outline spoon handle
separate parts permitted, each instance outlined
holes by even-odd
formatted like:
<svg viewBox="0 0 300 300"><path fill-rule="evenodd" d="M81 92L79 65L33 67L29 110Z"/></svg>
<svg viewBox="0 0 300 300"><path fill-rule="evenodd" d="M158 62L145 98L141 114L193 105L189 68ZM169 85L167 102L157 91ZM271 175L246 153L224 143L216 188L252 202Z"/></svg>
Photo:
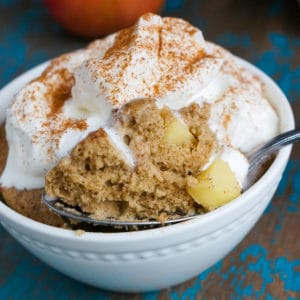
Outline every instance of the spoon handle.
<svg viewBox="0 0 300 300"><path fill-rule="evenodd" d="M261 148L256 151L255 151L250 155L249 160L250 166L253 167L259 163L267 156L277 150L283 147L284 146L291 144L297 141L300 141L300 129L294 129L281 134L277 136L266 144Z"/></svg>

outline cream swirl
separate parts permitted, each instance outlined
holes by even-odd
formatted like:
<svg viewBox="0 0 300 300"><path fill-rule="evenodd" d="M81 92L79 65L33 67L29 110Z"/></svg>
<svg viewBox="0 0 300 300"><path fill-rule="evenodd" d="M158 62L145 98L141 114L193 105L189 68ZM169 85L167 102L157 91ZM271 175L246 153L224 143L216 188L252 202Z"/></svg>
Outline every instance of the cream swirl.
<svg viewBox="0 0 300 300"><path fill-rule="evenodd" d="M50 169L90 132L107 125L113 110L121 107L133 99L147 97L156 99L159 107L166 105L175 111L196 101L201 105L204 101L212 104L210 127L214 131L221 146L247 151L275 134L277 127L277 117L270 105L264 98L260 82L250 72L240 68L232 55L218 47L204 41L201 31L183 20L175 18L164 18L151 14L146 14L133 26L111 35L104 39L95 41L86 49L71 53L54 60L41 76L27 85L15 96L12 106L8 109L6 119L6 129L9 151L6 167L0 179L2 186L31 189L44 187L44 175ZM261 133L257 139L253 138L253 131L260 126ZM241 125L243 130L234 130ZM235 155L227 155L227 160Z"/></svg>

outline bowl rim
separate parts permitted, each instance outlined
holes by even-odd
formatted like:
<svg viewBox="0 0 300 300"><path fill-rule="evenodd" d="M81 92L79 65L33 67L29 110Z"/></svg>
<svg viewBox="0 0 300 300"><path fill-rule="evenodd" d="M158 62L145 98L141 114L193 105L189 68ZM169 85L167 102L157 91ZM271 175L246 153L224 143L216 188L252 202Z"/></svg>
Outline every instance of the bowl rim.
<svg viewBox="0 0 300 300"><path fill-rule="evenodd" d="M2 215L26 229L51 237L60 238L67 240L72 240L80 238L81 242L101 241L102 242L127 242L130 240L138 241L161 236L179 234L197 226L199 227L218 219L223 215L232 212L245 205L249 199L270 182L276 172L284 166L289 157L292 146L287 146L279 151L274 161L262 177L252 186L248 190L232 201L217 209L199 216L194 219L174 225L145 230L122 232L86 232L81 235L76 235L74 230L57 227L41 223L24 216L13 210L0 200L0 216ZM285 95L271 77L251 63L241 58L235 56L238 62L244 67L248 69L259 77L262 81L279 95L280 101L280 108L278 112L285 111L284 116L285 124L281 124L285 130L293 129L295 125L294 116L290 105ZM0 94L16 92L16 85L23 85L30 79L34 78L33 74L38 74L49 64L49 60L25 72L9 83L0 90ZM283 118L279 117L281 123ZM0 116L0 124L1 122L1 114Z"/></svg>

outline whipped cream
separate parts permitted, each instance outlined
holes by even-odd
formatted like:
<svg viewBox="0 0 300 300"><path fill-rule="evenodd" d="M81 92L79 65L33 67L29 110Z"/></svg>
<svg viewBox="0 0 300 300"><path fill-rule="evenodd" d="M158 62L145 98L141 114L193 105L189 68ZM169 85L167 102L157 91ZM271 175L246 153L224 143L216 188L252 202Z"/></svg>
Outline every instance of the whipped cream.
<svg viewBox="0 0 300 300"><path fill-rule="evenodd" d="M7 110L6 117L6 135L9 147L9 151L6 166L0 179L0 184L7 187L15 187L19 189L30 189L39 188L44 186L44 177L47 171L55 165L59 159L67 155L69 150L85 137L89 133L85 129L94 130L98 128L98 122L92 118L88 120L72 120L65 117L60 111L63 105L62 97L68 97L68 94L60 95L54 92L68 90L68 85L72 85L74 69L84 60L91 56L91 50L81 50L61 57L53 61L42 75L28 84L17 94L11 107ZM64 85L60 86L60 82L64 82Z"/></svg>
<svg viewBox="0 0 300 300"><path fill-rule="evenodd" d="M9 187L33 189L44 187L44 175L79 142L91 132L102 127L127 160L130 166L134 164L134 159L115 131L110 126L112 111L137 98L155 98L159 107L167 106L176 111L196 101L200 105L206 102L211 104L211 115L209 125L224 152L224 157L235 173L241 185L247 169L247 161L241 158L240 151L246 152L276 135L278 122L276 114L264 96L262 85L258 79L248 71L240 67L238 62L230 53L215 45L205 41L201 31L181 19L160 17L152 14L146 14L132 27L122 30L103 39L93 42L85 49L68 54L54 60L41 76L27 85L16 95L12 106L8 109L6 117L6 129L9 151L6 167L0 179L0 184ZM240 167L236 167L236 162L240 162Z"/></svg>
<svg viewBox="0 0 300 300"><path fill-rule="evenodd" d="M142 98L155 98L160 108L164 105L176 110L189 104L196 99L200 91L209 84L219 71L222 64L222 59L206 55L205 42L201 32L182 20L171 18L162 18L155 15L147 14L139 19L136 25L117 33L114 37L114 44L105 54L102 58L91 59L84 62L75 72L75 84L72 90L71 106L76 115L97 112L101 117L104 123L108 120L112 109L117 109L133 99ZM71 108L68 112L73 116Z"/></svg>
<svg viewBox="0 0 300 300"><path fill-rule="evenodd" d="M223 151L222 152L219 157L224 161L227 162L231 170L235 176L241 188L242 187L246 178L248 171L249 164L247 159L243 153L238 150L235 149L230 147L224 147Z"/></svg>
<svg viewBox="0 0 300 300"><path fill-rule="evenodd" d="M123 137L119 132L119 131L112 127L105 127L104 130L107 134L109 137L111 142L122 155L125 161L130 167L134 167L135 163L135 159L132 154L129 148L125 143L123 139Z"/></svg>

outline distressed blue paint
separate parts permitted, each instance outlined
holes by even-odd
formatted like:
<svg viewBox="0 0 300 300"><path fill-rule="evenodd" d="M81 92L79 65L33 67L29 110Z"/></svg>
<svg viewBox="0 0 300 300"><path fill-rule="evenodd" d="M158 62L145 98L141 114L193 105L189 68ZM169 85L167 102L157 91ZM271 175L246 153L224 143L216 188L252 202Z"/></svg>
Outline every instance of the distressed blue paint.
<svg viewBox="0 0 300 300"><path fill-rule="evenodd" d="M229 48L234 47L241 47L248 48L252 46L252 41L250 35L245 34L241 35L236 34L227 32L229 33L224 33L224 34L218 37L217 37L216 41L217 43Z"/></svg>
<svg viewBox="0 0 300 300"><path fill-rule="evenodd" d="M253 295L253 285L249 285L245 287L244 288L244 296L248 296L249 297Z"/></svg>
<svg viewBox="0 0 300 300"><path fill-rule="evenodd" d="M288 211L294 213L300 212L299 211L300 183L300 162L294 162L293 167L294 168L293 173L294 175L292 179L292 192L290 196L289 195L289 200Z"/></svg>
<svg viewBox="0 0 300 300"><path fill-rule="evenodd" d="M269 34L269 38L273 46L274 48L275 46L275 51L280 53L281 57L285 58L287 57L288 58L294 54L294 50L292 49L291 44L294 43L292 39L291 41L286 35L280 33L276 33L274 32Z"/></svg>
<svg viewBox="0 0 300 300"><path fill-rule="evenodd" d="M300 38L293 37L289 37L284 34L272 32L268 35L268 39L270 43L270 50L254 56L254 60L257 66L259 67L276 80L279 85L288 97L289 101L294 102L300 95L300 67L293 67L293 58L295 55L296 51L299 51L300 43Z"/></svg>
<svg viewBox="0 0 300 300"><path fill-rule="evenodd" d="M287 291L296 292L298 291L298 276L295 281L289 279L293 277L290 269L293 267L298 266L298 261L289 262L288 260L282 262L278 260L267 259L267 250L259 245L251 245L242 252L239 259L246 264L241 268L232 267L225 271L222 268L222 262L220 262L215 266L205 272L205 275L202 279L200 274L192 286L182 293L180 298L176 291L172 291L170 294L172 295L171 299L193 299L204 287L201 284L201 280L209 279L209 275L213 273L218 275L223 281L231 280L230 284L234 289L236 294L232 295L231 299L242 299L246 297L258 298L262 296L267 299L277 299L270 295L265 293L266 287L270 284L274 282L274 276L277 275L286 283L285 287ZM248 272L253 272L261 278L263 284L257 292L253 285L244 285ZM255 262L246 263L250 258L256 258ZM275 266L279 264L281 268L275 268Z"/></svg>
<svg viewBox="0 0 300 300"><path fill-rule="evenodd" d="M276 63L274 63L276 59L276 55L273 50L268 50L270 51L265 51L256 62L256 64L259 68L263 70L271 76L275 76L278 71L278 67Z"/></svg>
<svg viewBox="0 0 300 300"><path fill-rule="evenodd" d="M271 200L271 202L266 209L264 213L265 215L266 213L266 215L271 213L275 215L276 215L276 217L280 219L282 215L282 211L277 207L279 206L274 205L272 202Z"/></svg>
<svg viewBox="0 0 300 300"><path fill-rule="evenodd" d="M289 176L288 176L292 171L293 165L297 162L290 160L288 163L278 187L277 194L279 196L283 196L286 190L288 184Z"/></svg>
<svg viewBox="0 0 300 300"><path fill-rule="evenodd" d="M282 230L282 226L283 228L282 224L277 224L275 227L275 233L276 233L281 230Z"/></svg>
<svg viewBox="0 0 300 300"><path fill-rule="evenodd" d="M292 190L296 192L288 197L289 203L285 206L287 211L283 211L280 209L272 202L269 204L264 213L266 215L271 213L276 216L277 226L276 224L273 239L271 239L271 244L276 244L276 238L280 231L282 230L283 226L284 219L286 212L297 212L298 196L300 192L296 190L300 188L297 187L297 182L299 182L298 174L297 170L299 170L300 166L298 162L293 160L290 160L285 170L277 191L277 196L282 197L286 192L290 184L292 184ZM292 173L297 175L293 177L292 183L288 175Z"/></svg>
<svg viewBox="0 0 300 300"><path fill-rule="evenodd" d="M6 280L1 282L0 283L0 300L13 299L18 300L29 299L42 300L53 299L60 300L71 299L82 300L87 299L86 295L88 294L91 299L109 299L111 294L75 281L61 274L44 264L28 253L7 234L1 226L0 230L1 242L0 258L1 258L0 278ZM7 261L7 266L6 263L6 258L10 258Z"/></svg>
<svg viewBox="0 0 300 300"><path fill-rule="evenodd" d="M240 260L244 265L238 268L232 267L224 271L222 268L222 262L219 262L216 266L205 272L204 276L199 275L195 281L194 285L183 292L180 299L186 299L191 298L197 294L203 287L200 280L207 279L210 273L216 274L224 280L231 280L230 284L234 289L236 293L232 295L232 299L241 299L244 297L253 297L258 298L262 297L271 299L275 298L265 292L268 285L273 283L277 275L283 283L286 291L295 292L300 292L300 274L299 272L300 260L289 261L286 257L281 257L274 259L268 258L268 251L260 245L254 244L246 248L240 255ZM262 283L258 291L252 284L244 285L248 272L253 273L261 279ZM171 291L172 299L179 299L177 292ZM234 274L236 276L229 276Z"/></svg>
<svg viewBox="0 0 300 300"><path fill-rule="evenodd" d="M299 196L294 194L289 197L290 203L288 206L288 211L291 212L296 212L298 202L298 198Z"/></svg>
<svg viewBox="0 0 300 300"><path fill-rule="evenodd" d="M158 295L160 294L160 291L156 291L152 292L145 293L142 295L142 299L145 300L156 300Z"/></svg>
<svg viewBox="0 0 300 300"><path fill-rule="evenodd" d="M281 257L277 258L274 264L274 268L275 274L277 274L284 283L284 286L286 290L288 290L296 292L300 291L300 274L299 270L300 266L300 259L291 262L285 257Z"/></svg>
<svg viewBox="0 0 300 300"><path fill-rule="evenodd" d="M50 55L45 51L36 49L30 56L29 51L29 45L28 40L36 38L36 34L47 34L47 31L56 32L59 30L59 26L55 22L51 23L50 28L48 23L43 22L43 18L48 14L46 10L40 1L34 0L35 4L32 8L24 9L21 14L14 16L16 17L8 22L7 26L0 27L0 53L1 61L0 84L1 87L15 77L22 71L24 71L48 59ZM7 7L17 5L18 1L6 1L0 0L0 7Z"/></svg>
<svg viewBox="0 0 300 300"><path fill-rule="evenodd" d="M247 263L247 267L244 269L255 272L260 276L263 281L262 283L261 290L257 294L251 296L262 296L267 285L273 282L275 276L278 276L284 284L285 290L293 292L300 292L300 271L294 268L299 268L300 264L300 260L289 261L286 257L279 257L275 259L269 259L267 250L260 245L252 245L243 251L240 256L242 261L246 262L249 257L256 258L256 261Z"/></svg>
<svg viewBox="0 0 300 300"><path fill-rule="evenodd" d="M22 63L25 59L27 47L26 43L23 41L18 39L13 41L10 35L6 35L2 37L2 41L0 45L0 54L1 60L5 65L0 74L0 84L2 85L4 82L9 81L10 78L14 77L16 72Z"/></svg>
<svg viewBox="0 0 300 300"><path fill-rule="evenodd" d="M205 286L203 286L202 282L206 280L212 272L221 272L222 264L222 262L218 262L216 265L197 276L197 277L194 281L192 286L187 288L184 292L180 293L180 296L176 290L172 290L168 295L172 300L187 299L195 299L197 294L204 289L205 289Z"/></svg>
<svg viewBox="0 0 300 300"><path fill-rule="evenodd" d="M167 0L165 6L166 6L166 10L178 9L182 8L185 3L185 0Z"/></svg>

